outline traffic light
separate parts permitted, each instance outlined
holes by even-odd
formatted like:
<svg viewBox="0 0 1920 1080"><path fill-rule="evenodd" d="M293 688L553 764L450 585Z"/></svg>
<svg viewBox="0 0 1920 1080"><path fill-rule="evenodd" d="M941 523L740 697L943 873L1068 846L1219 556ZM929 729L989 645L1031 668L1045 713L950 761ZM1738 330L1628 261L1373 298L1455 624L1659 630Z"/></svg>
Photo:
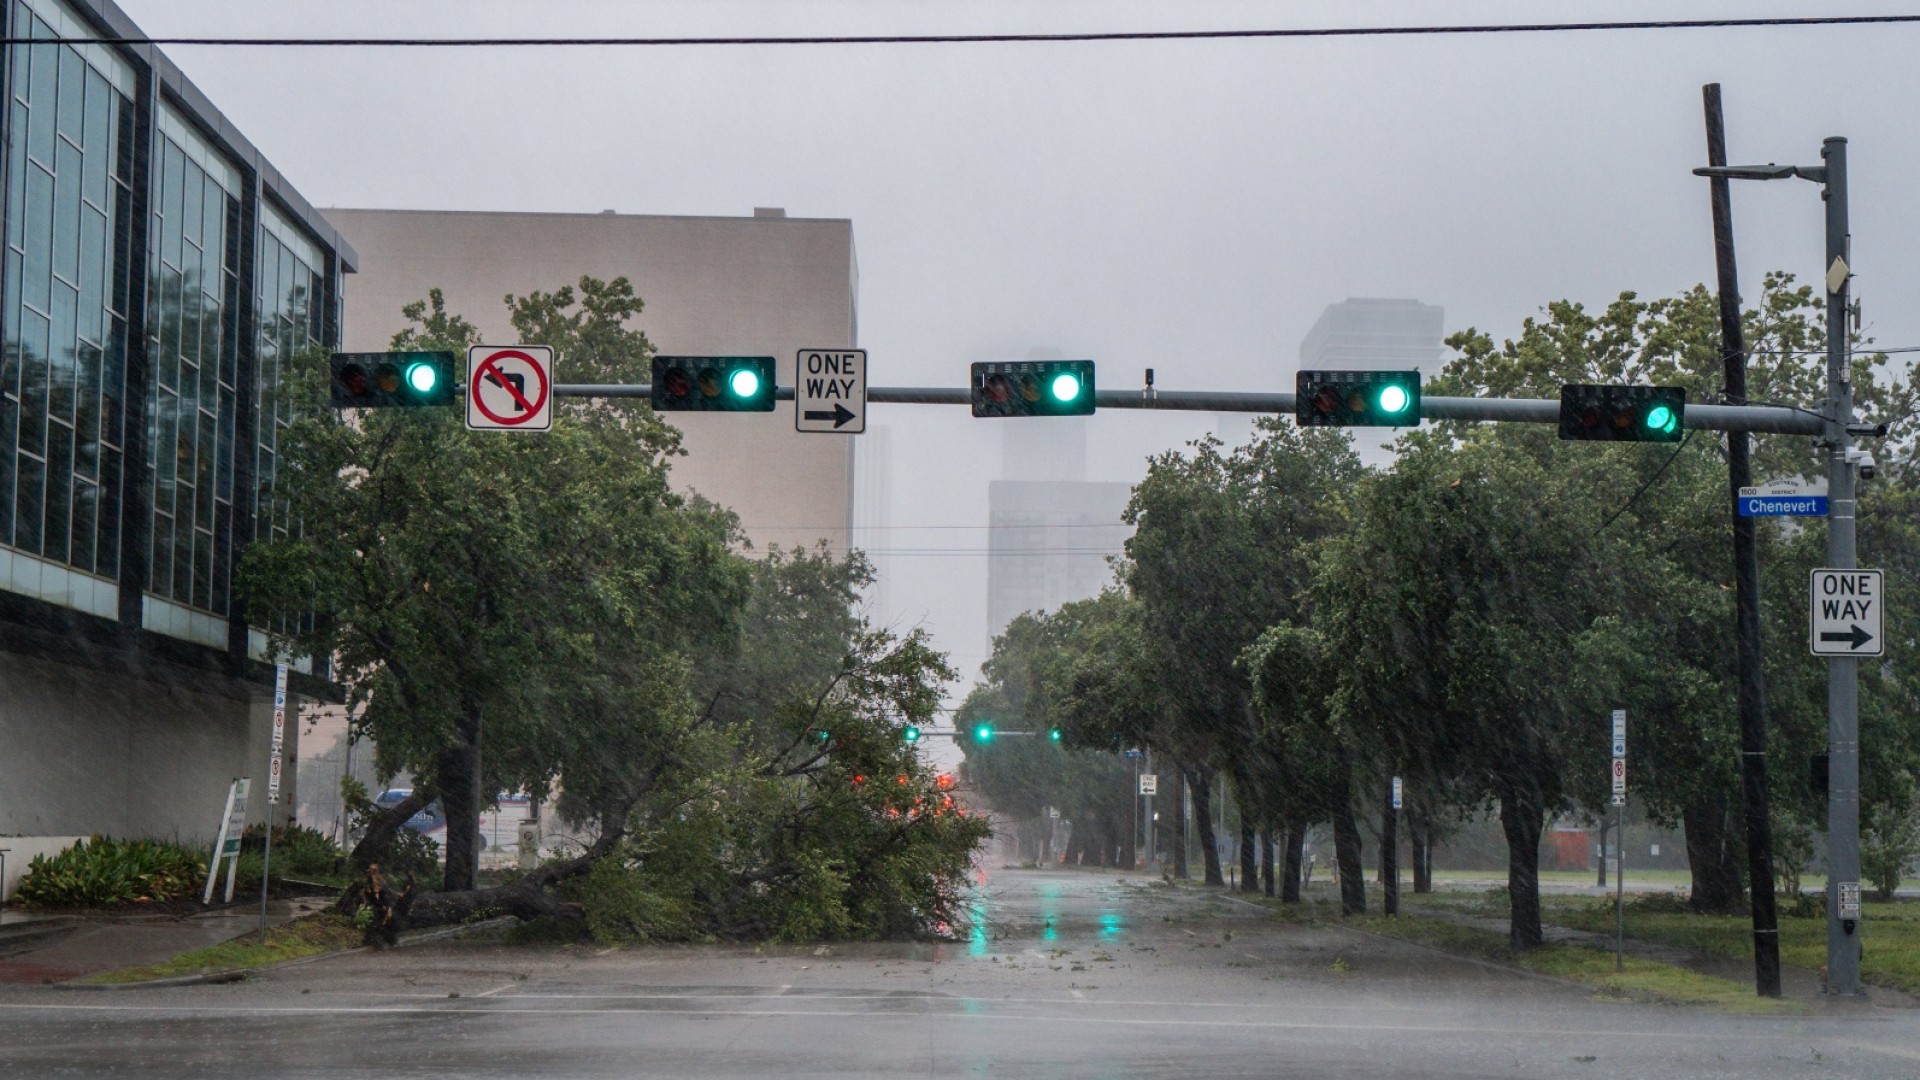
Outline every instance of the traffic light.
<svg viewBox="0 0 1920 1080"><path fill-rule="evenodd" d="M1095 364L1088 360L997 362L971 364L970 397L973 417L1081 416L1095 412Z"/></svg>
<svg viewBox="0 0 1920 1080"><path fill-rule="evenodd" d="M775 408L775 360L771 357L698 357L657 355L652 359L651 404L655 411L743 411L768 412Z"/></svg>
<svg viewBox="0 0 1920 1080"><path fill-rule="evenodd" d="M1416 370L1403 371L1301 371L1297 373L1295 419L1301 427L1333 426L1418 426L1421 422L1420 393L1420 373Z"/></svg>
<svg viewBox="0 0 1920 1080"><path fill-rule="evenodd" d="M1562 440L1677 443L1684 435L1685 388L1680 387L1574 384L1565 384L1562 388L1559 416L1559 436Z"/></svg>
<svg viewBox="0 0 1920 1080"><path fill-rule="evenodd" d="M412 407L453 405L459 402L459 389L454 372L455 356L448 352L387 352L383 353L336 353L331 356L331 405L336 408Z"/></svg>
<svg viewBox="0 0 1920 1080"><path fill-rule="evenodd" d="M921 737L921 731L916 725L907 725L902 730L901 735L903 742L909 745L917 744Z"/></svg>
<svg viewBox="0 0 1920 1080"><path fill-rule="evenodd" d="M1062 741L1063 734L1061 729L1057 727L1049 728L1048 734L1049 740L1053 742L1058 743Z"/></svg>
<svg viewBox="0 0 1920 1080"><path fill-rule="evenodd" d="M994 736L994 727L988 723L980 723L975 726L973 734L976 742L984 744L991 742Z"/></svg>

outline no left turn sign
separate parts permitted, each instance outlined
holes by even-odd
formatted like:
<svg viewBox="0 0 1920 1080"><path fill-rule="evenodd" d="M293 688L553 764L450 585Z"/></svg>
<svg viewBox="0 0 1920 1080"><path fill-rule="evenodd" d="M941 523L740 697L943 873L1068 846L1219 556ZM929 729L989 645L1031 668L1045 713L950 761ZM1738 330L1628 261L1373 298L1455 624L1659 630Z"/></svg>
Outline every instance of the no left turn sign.
<svg viewBox="0 0 1920 1080"><path fill-rule="evenodd" d="M481 346L469 348L466 393L466 427L471 430L547 431L552 425L553 354L549 347L537 345Z"/></svg>

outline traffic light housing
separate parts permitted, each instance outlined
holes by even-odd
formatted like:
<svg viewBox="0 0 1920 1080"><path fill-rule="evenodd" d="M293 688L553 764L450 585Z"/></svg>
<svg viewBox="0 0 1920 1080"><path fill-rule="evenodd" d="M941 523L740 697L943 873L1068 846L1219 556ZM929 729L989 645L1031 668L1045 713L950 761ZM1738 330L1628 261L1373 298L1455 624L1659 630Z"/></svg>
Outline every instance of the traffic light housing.
<svg viewBox="0 0 1920 1080"><path fill-rule="evenodd" d="M1402 371L1301 371L1297 373L1295 419L1301 427L1342 426L1417 426L1422 422L1420 373L1416 370Z"/></svg>
<svg viewBox="0 0 1920 1080"><path fill-rule="evenodd" d="M455 356L449 352L410 351L373 353L335 353L330 357L331 375L330 402L334 408L364 408L450 406L460 402L460 390L455 372Z"/></svg>
<svg viewBox="0 0 1920 1080"><path fill-rule="evenodd" d="M1089 360L1059 360L1055 361L987 362L971 364L970 398L973 417L1038 417L1090 415L1095 411L1095 364Z"/></svg>
<svg viewBox="0 0 1920 1080"><path fill-rule="evenodd" d="M1686 390L1682 387L1575 384L1562 385L1559 419L1559 437L1564 440L1587 441L1673 443L1684 437Z"/></svg>
<svg viewBox="0 0 1920 1080"><path fill-rule="evenodd" d="M975 742L983 744L990 743L994 736L994 727L988 723L979 723L974 728L973 735Z"/></svg>
<svg viewBox="0 0 1920 1080"><path fill-rule="evenodd" d="M910 745L917 744L921 737L921 731L916 725L906 725L901 732L901 737L904 743Z"/></svg>
<svg viewBox="0 0 1920 1080"><path fill-rule="evenodd" d="M652 359L650 395L653 409L658 412L681 411L771 412L776 406L775 360L771 357L701 357L656 355Z"/></svg>
<svg viewBox="0 0 1920 1080"><path fill-rule="evenodd" d="M1063 735L1062 729L1058 727L1049 728L1048 737L1051 742L1058 743L1062 741Z"/></svg>

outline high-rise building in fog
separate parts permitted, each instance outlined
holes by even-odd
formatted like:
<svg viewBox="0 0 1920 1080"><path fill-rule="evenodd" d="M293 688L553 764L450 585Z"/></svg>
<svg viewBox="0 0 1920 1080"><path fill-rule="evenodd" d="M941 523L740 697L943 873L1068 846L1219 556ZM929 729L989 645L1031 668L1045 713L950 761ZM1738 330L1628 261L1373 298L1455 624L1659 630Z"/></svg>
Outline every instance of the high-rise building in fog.
<svg viewBox="0 0 1920 1080"><path fill-rule="evenodd" d="M876 572L876 580L867 595L869 617L878 625L888 626L895 617L890 582L895 569L886 553L891 537L892 440L890 427L871 424L859 438L859 452L856 459L853 510L853 546L868 553Z"/></svg>
<svg viewBox="0 0 1920 1080"><path fill-rule="evenodd" d="M1409 299L1351 298L1328 306L1299 345L1301 370L1420 370L1423 382L1437 375L1444 363L1444 308ZM1390 467L1395 455L1385 445L1396 435L1395 429L1362 428L1353 430L1355 448L1364 463L1373 468Z"/></svg>
<svg viewBox="0 0 1920 1080"><path fill-rule="evenodd" d="M1051 418L1042 420L1004 420L1001 479L989 483L988 633L990 639L1022 612L1051 610L1066 602L1093 597L1112 579L1107 557L1118 552L1132 528L1121 521L1132 487L1124 482L1087 481L1087 418Z"/></svg>

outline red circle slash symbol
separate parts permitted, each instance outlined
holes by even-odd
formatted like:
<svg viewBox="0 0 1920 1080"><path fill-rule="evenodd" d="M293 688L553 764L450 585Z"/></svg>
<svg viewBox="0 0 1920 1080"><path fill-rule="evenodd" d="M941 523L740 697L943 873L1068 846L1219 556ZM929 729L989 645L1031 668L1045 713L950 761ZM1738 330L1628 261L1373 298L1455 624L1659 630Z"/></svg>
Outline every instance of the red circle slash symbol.
<svg viewBox="0 0 1920 1080"><path fill-rule="evenodd" d="M485 417L498 424L516 426L531 420L545 404L549 393L548 379L543 366L526 353L518 350L501 350L490 355L478 368L470 392L474 405ZM489 408L480 389L486 383L506 390L522 411L513 416L502 415ZM532 371L539 384L538 391L530 401L520 385L525 380L521 375L509 376L497 366L501 360L517 359L525 362Z"/></svg>

